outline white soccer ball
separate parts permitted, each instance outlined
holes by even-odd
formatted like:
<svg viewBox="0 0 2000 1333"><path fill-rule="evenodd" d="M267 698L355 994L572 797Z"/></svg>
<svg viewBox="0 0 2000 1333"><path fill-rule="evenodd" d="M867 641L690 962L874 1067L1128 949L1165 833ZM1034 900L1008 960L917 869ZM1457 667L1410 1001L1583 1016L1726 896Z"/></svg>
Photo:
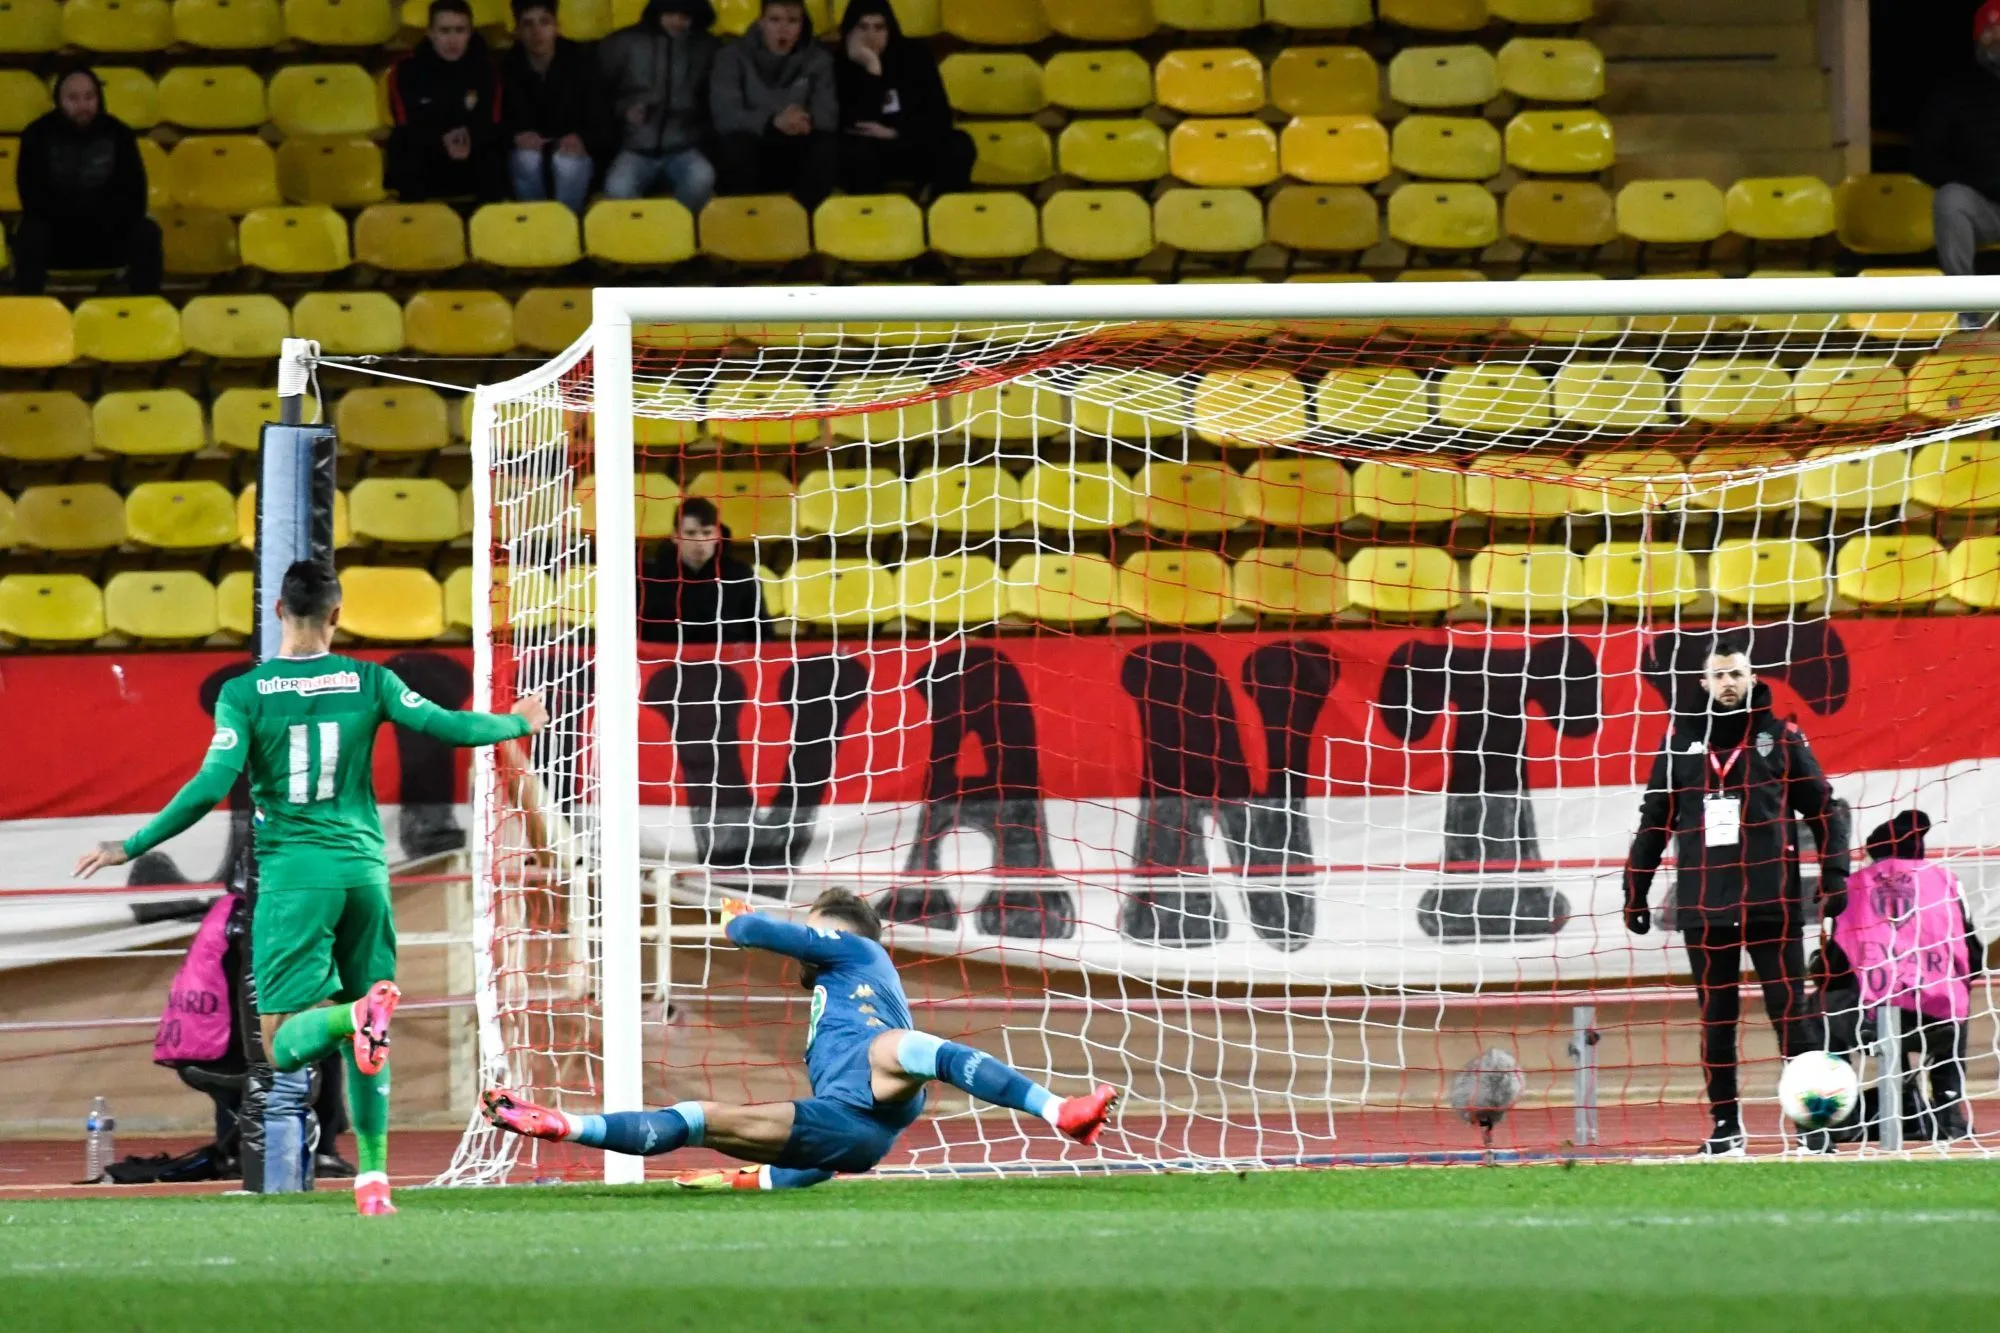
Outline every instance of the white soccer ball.
<svg viewBox="0 0 2000 1333"><path fill-rule="evenodd" d="M1778 1094L1783 1113L1801 1129L1817 1129L1841 1123L1852 1114L1859 1097L1859 1082L1855 1070L1846 1060L1823 1051L1813 1051L1795 1056L1786 1063L1779 1084Z"/></svg>

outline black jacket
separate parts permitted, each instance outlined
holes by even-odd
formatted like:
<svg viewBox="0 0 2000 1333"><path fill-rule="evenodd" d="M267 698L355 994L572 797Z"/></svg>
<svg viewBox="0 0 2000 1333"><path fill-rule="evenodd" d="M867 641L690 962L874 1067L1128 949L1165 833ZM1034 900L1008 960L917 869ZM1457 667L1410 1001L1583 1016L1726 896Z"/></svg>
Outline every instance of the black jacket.
<svg viewBox="0 0 2000 1333"><path fill-rule="evenodd" d="M843 16L842 43L835 54L839 120L843 127L870 120L897 130L900 138L922 142L940 138L953 128L952 114L937 62L925 45L905 38L889 0L852 0ZM890 40L881 56L882 74L876 76L846 54L845 40L861 17L880 14L888 21Z"/></svg>
<svg viewBox="0 0 2000 1333"><path fill-rule="evenodd" d="M707 0L650 0L637 23L609 35L599 45L595 57L608 117L623 149L647 155L658 155L700 146L707 136L710 71L721 45L710 32L715 16ZM679 38L670 37L660 25L662 15L679 12L690 19L688 31ZM627 114L635 104L649 107L646 117L634 125Z"/></svg>
<svg viewBox="0 0 2000 1333"><path fill-rule="evenodd" d="M770 638L756 570L721 551L703 570L688 570L670 543L643 569L639 638L649 643L712 643L755 642Z"/></svg>
<svg viewBox="0 0 2000 1333"><path fill-rule="evenodd" d="M558 38L550 65L542 72L535 72L524 48L517 44L504 55L501 67L500 128L509 143L519 133L533 132L553 141L574 133L590 144L600 131L600 121L595 109L597 84L591 60L583 49L569 39Z"/></svg>
<svg viewBox="0 0 2000 1333"><path fill-rule="evenodd" d="M79 128L58 110L39 117L26 128L18 149L17 186L24 214L83 222L126 222L144 215L147 209L147 179L134 132L121 121L102 111L87 126Z"/></svg>
<svg viewBox="0 0 2000 1333"><path fill-rule="evenodd" d="M1799 727L1771 716L1769 689L1760 683L1754 688L1748 710L1678 716L1651 769L1626 874L1627 907L1644 906L1669 837L1674 838L1677 866L1677 908L1683 912L1775 908L1796 900L1799 893L1793 815L1806 821L1821 859L1821 892L1844 890L1849 864L1849 822ZM1705 800L1712 796L1732 796L1740 802L1740 835L1734 843L1710 847L1704 834Z"/></svg>
<svg viewBox="0 0 2000 1333"><path fill-rule="evenodd" d="M448 62L439 57L428 41L420 42L412 53L392 69L389 87L392 113L396 125L416 138L435 140L456 129L468 129L476 150L496 141L502 102L490 55L482 39L475 33L465 54L459 60Z"/></svg>
<svg viewBox="0 0 2000 1333"><path fill-rule="evenodd" d="M1916 139L1916 173L1933 186L1962 183L1991 199L2000 199L2000 76L1976 66L1944 77L1933 92L1922 117Z"/></svg>

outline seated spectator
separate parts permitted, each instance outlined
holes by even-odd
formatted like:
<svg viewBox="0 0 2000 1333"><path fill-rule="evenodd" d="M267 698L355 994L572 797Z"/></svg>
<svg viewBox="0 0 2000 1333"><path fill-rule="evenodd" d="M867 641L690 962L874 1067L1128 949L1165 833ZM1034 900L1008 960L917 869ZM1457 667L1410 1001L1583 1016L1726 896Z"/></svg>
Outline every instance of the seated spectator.
<svg viewBox="0 0 2000 1333"><path fill-rule="evenodd" d="M840 174L842 187L851 193L881 193L890 182L915 182L936 195L968 189L977 149L971 136L952 126L952 115L937 63L925 45L905 38L889 0L851 0L843 17L843 56L837 62L837 89L841 121Z"/></svg>
<svg viewBox="0 0 2000 1333"><path fill-rule="evenodd" d="M587 56L576 44L558 35L556 0L513 0L516 41L502 61L501 131L510 146L509 166L514 198L527 201L555 198L579 214L583 213L595 169L586 138L592 131L593 76Z"/></svg>
<svg viewBox="0 0 2000 1333"><path fill-rule="evenodd" d="M639 639L653 643L755 642L770 637L760 586L755 569L729 556L723 545L726 535L713 502L695 496L682 501L678 512L675 539L641 570Z"/></svg>
<svg viewBox="0 0 2000 1333"><path fill-rule="evenodd" d="M82 67L61 75L56 87L57 107L28 125L18 147L17 183L22 212L14 238L15 287L22 295L43 293L50 269L124 269L129 290L147 295L158 292L164 266L161 228L147 216L147 178L132 129L103 110L102 86L94 72Z"/></svg>
<svg viewBox="0 0 2000 1333"><path fill-rule="evenodd" d="M506 168L499 135L500 93L486 45L475 31L468 0L431 0L425 40L392 70L388 88L394 124L385 153L385 182L403 201L469 197L490 203L504 197Z"/></svg>
<svg viewBox="0 0 2000 1333"><path fill-rule="evenodd" d="M1973 274L1977 250L2000 242L2000 0L1989 0L1978 9L1974 23L1976 66L1944 77L1930 99L1917 135L1916 172L1937 189L1933 207L1938 265L1947 274ZM1966 316L1975 328L1982 320Z"/></svg>
<svg viewBox="0 0 2000 1333"><path fill-rule="evenodd" d="M710 32L715 16L709 0L650 0L638 22L605 38L598 53L599 68L621 138L619 150L607 171L603 192L610 198L640 198L654 193L663 182L689 211L698 215L714 193L715 171L704 150L710 69L719 45Z"/></svg>
<svg viewBox="0 0 2000 1333"><path fill-rule="evenodd" d="M719 191L731 195L789 191L808 209L814 208L832 192L838 165L837 127L839 123L832 58L814 39L802 0L764 0L759 20L717 58L711 81L711 107L718 143Z"/></svg>

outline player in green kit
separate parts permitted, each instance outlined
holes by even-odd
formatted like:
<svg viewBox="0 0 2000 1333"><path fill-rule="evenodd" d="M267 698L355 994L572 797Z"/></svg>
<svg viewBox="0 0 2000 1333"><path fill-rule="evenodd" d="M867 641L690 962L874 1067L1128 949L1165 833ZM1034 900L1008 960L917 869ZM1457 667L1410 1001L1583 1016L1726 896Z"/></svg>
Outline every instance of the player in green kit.
<svg viewBox="0 0 2000 1333"><path fill-rule="evenodd" d="M396 936L390 900L385 842L374 798L371 754L380 725L391 721L457 746L489 745L534 734L549 718L539 694L524 697L505 715L445 710L407 688L394 673L379 665L332 654L330 647L340 608L340 584L331 566L301 561L287 569L276 608L282 628L280 655L224 685L215 709L215 731L200 771L150 823L124 842L105 842L79 860L77 876L124 863L192 826L223 801L246 766L254 809L259 885L252 927L252 954L265 1047L276 1071L265 1118L267 1178L299 1181L311 1066L345 1042L352 1079L350 1096L359 1170L354 1186L361 1214L393 1214L386 1168L388 1023L396 1005Z"/></svg>

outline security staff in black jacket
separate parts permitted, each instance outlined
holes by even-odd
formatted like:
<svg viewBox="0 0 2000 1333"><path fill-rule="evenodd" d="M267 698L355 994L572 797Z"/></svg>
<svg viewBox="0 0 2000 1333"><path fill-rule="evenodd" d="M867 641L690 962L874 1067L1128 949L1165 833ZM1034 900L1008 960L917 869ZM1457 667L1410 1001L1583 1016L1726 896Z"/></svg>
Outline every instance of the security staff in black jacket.
<svg viewBox="0 0 2000 1333"><path fill-rule="evenodd" d="M1714 1123L1703 1154L1734 1154L1743 1151L1736 1068L1742 951L1748 952L1762 987L1766 1009L1786 1058L1809 1048L1799 879L1793 815L1809 825L1821 860L1820 895L1826 917L1844 910L1849 857L1849 821L1798 726L1772 717L1769 690L1757 681L1743 641L1726 635L1717 640L1702 671L1707 706L1699 714L1678 716L1652 767L1625 878L1625 921L1635 935L1650 931L1649 891L1670 834L1677 854L1676 922L1682 932L1700 1008L1703 1067Z"/></svg>
<svg viewBox="0 0 2000 1333"><path fill-rule="evenodd" d="M754 643L771 639L756 569L730 556L724 545L727 534L712 501L691 496L680 503L674 538L642 571L639 639L649 643Z"/></svg>

